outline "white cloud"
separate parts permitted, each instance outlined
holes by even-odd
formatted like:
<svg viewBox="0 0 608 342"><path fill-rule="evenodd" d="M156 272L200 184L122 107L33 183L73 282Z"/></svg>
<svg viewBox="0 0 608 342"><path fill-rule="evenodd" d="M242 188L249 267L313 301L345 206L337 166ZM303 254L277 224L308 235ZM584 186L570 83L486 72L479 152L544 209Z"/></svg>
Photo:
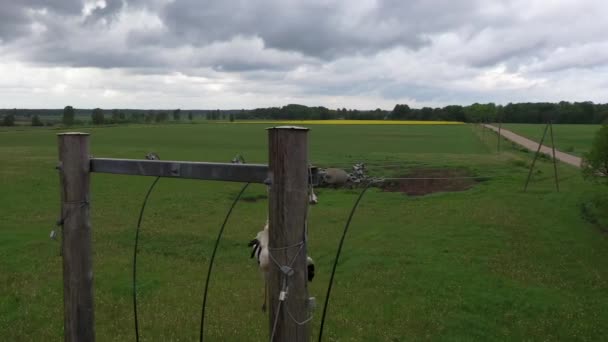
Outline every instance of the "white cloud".
<svg viewBox="0 0 608 342"><path fill-rule="evenodd" d="M467 1L457 2L442 0L404 2L395 0L323 1L297 1L261 0L255 4L239 1L98 0L88 1L71 0L50 5L44 0L31 0L22 3L0 0L0 107L62 107L69 104L79 107L198 108L246 108L297 103L332 107L391 108L398 102L415 106L481 102L588 100L603 102L608 98L608 23L603 18L608 9L608 3L592 0L566 0L557 2L544 0Z"/></svg>

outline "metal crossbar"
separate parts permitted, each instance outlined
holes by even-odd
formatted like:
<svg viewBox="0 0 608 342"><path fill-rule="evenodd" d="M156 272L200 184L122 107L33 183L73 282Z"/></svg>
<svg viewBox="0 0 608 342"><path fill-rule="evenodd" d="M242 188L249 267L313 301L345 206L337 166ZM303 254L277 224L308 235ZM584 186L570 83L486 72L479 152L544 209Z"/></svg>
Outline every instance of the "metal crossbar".
<svg viewBox="0 0 608 342"><path fill-rule="evenodd" d="M103 173L162 177L226 181L253 183L269 183L269 169L267 165L261 164L242 164L177 161L134 159L96 158L90 158L90 172Z"/></svg>

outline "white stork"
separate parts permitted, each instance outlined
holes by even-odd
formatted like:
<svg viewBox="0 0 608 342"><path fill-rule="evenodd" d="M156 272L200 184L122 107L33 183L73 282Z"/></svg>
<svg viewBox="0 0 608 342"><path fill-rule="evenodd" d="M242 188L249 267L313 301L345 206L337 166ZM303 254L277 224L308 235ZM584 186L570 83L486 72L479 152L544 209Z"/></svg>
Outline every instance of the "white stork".
<svg viewBox="0 0 608 342"><path fill-rule="evenodd" d="M256 257L260 271L264 279L264 301L262 307L262 311L266 311L267 296L268 290L268 286L267 282L269 273L269 269L271 266L271 262L269 254L268 245L269 238L268 233L269 224L267 220L263 230L257 233L256 237L249 242L248 246L252 247L251 258ZM315 268L313 259L307 255L307 275L308 281L313 281Z"/></svg>

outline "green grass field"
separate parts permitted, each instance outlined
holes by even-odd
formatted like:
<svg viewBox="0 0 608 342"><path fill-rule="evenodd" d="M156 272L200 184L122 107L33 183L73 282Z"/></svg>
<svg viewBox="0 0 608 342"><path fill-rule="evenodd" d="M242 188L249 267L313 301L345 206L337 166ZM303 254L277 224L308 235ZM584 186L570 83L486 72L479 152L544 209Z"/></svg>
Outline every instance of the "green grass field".
<svg viewBox="0 0 608 342"><path fill-rule="evenodd" d="M597 125L559 124L553 124L555 144L558 149L564 152L581 156L590 149L594 136L601 126ZM504 124L504 127L512 131L535 141L539 141L542 137L545 126L544 124ZM550 136L548 131L544 144L550 146Z"/></svg>
<svg viewBox="0 0 608 342"><path fill-rule="evenodd" d="M554 192L551 163L541 158L528 193L521 192L532 153L524 153L505 142L503 154L495 154L496 136L469 125L452 126L313 126L310 133L311 159L317 165L345 165L357 161L368 161L375 176L400 176L413 167L464 167L481 176L493 177L467 191L415 197L373 189L368 192L354 218L339 264L324 336L326 341L496 340L603 340L608 332L608 236L581 217L579 206L596 187L582 180L578 170L560 163L561 193ZM0 130L0 337L5 341L61 341L63 315L61 259L58 255L59 242L48 239L58 217L59 201L56 136L57 130L44 129ZM143 341L192 341L198 339L202 291L211 250L221 221L241 184L161 179L149 202L142 228L138 263L140 335ZM92 223L94 238L96 333L99 341L134 341L131 290L132 249L139 206L153 178L93 174L92 179ZM268 317L260 311L263 287L256 263L250 259L247 243L264 225L267 204L263 185L251 186L233 213L219 250L210 289L205 332L209 341L261 341L267 339ZM266 130L261 125L206 124L185 124L82 129L91 132L92 154L97 157L140 158L152 150L164 159L226 162L239 152L250 162L267 162ZM309 253L317 263L317 276L308 291L322 304L341 230L359 190L318 189L320 203L310 209ZM312 324L313 337L318 333L321 310L319 306Z"/></svg>

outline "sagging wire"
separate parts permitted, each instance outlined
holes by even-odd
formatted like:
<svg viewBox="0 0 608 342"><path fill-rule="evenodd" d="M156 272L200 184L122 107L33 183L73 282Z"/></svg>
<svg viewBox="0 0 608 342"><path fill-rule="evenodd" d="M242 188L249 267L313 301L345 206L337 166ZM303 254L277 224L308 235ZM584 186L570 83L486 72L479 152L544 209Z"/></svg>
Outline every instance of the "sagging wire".
<svg viewBox="0 0 608 342"><path fill-rule="evenodd" d="M305 325L311 321L314 317L311 315L306 319L303 321L298 321L291 313L288 306L287 308L286 306L286 312L292 321L297 325L301 326Z"/></svg>
<svg viewBox="0 0 608 342"><path fill-rule="evenodd" d="M458 176L456 177L394 177L380 178L376 180L371 181L370 183L381 183L387 181L410 180L444 180L463 179L486 180L492 179L495 177L479 176L464 176L460 177Z"/></svg>
<svg viewBox="0 0 608 342"><path fill-rule="evenodd" d="M139 330L137 308L137 256L139 239L139 235L141 227L143 216L147 202L151 194L157 183L161 177L158 175L150 186L145 196L141 206L136 228L136 233L135 237L133 257L132 276L132 293L133 301L134 321L134 325L136 341L139 341ZM159 155L153 152L149 152L145 157L146 159L151 160L160 160Z"/></svg>
<svg viewBox="0 0 608 342"><path fill-rule="evenodd" d="M135 237L133 258L132 279L132 289L133 305L134 317L135 333L136 341L139 341L138 315L137 312L137 286L136 288L137 280L137 257L139 237L140 229L144 211L148 200L150 195L161 177L159 175L153 182L149 188L147 192L141 207L137 224L136 229L136 233Z"/></svg>
<svg viewBox="0 0 608 342"><path fill-rule="evenodd" d="M204 325L205 313L209 284L214 262L215 256L227 222L232 213L234 208L244 192L251 183L246 183L235 198L229 210L226 215L218 233L212 253L209 265L203 294L203 298L201 314L201 318L199 340L201 342L203 342L204 338Z"/></svg>
<svg viewBox="0 0 608 342"><path fill-rule="evenodd" d="M335 257L325 298L318 340L320 342L322 341L323 331L327 313L328 305L334 280L335 273L346 235L354 215L362 198L369 188L377 184L388 181L411 180L435 180L439 179L443 180L456 179L481 179L483 180L493 178L491 177L485 177L473 176L471 177L405 177L381 178L369 181L360 193L352 208L345 226L339 243L337 252Z"/></svg>
<svg viewBox="0 0 608 342"><path fill-rule="evenodd" d="M329 300L330 297L336 270L339 259L345 239L347 233L351 222L360 202L364 195L367 191L375 182L369 182L363 189L360 193L350 212L347 222L345 226L339 243L338 248L335 259L333 265L329 283L325 298L320 327L318 341L322 342L323 330L326 317Z"/></svg>

